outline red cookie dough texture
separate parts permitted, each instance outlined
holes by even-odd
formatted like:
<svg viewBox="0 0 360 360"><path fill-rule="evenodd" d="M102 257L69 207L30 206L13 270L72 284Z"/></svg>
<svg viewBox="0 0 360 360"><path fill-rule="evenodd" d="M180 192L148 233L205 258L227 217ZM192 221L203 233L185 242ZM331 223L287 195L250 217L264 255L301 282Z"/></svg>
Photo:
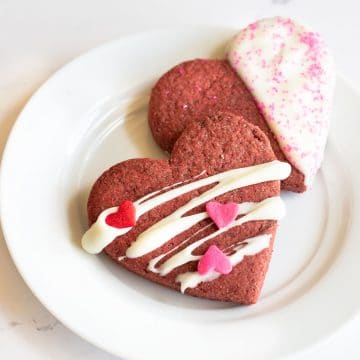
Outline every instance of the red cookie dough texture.
<svg viewBox="0 0 360 360"><path fill-rule="evenodd" d="M258 108L251 94L242 81L226 60L212 60L198 59L179 64L170 70L161 77L152 89L148 115L149 123L154 139L164 150L171 151L176 141L188 124L194 121L200 121L208 115L214 114L219 111L230 111L235 114L241 115L244 119L260 128L266 135L277 158L281 161L288 161ZM282 181L282 189L301 193L307 189L304 183L304 175L293 166L291 174L287 179Z"/></svg>
<svg viewBox="0 0 360 360"><path fill-rule="evenodd" d="M158 160L145 158L128 160L115 165L101 175L92 188L88 202L88 215L90 224L94 223L101 212L108 208L117 206L125 200L134 201L152 192L176 183L194 178L204 171L203 177L209 176L232 169L250 166L276 160L268 139L259 128L230 113L219 113L190 124L175 143L169 160ZM213 281L203 282L194 288L187 288L185 293L194 296L243 304L254 304L258 299L269 264L277 225L277 221L268 220L264 221L251 221L235 227L208 241L193 251L193 255L202 255L212 244L221 249L245 239L262 234L271 234L270 246L253 256L247 256L226 275L222 275ZM180 290L180 284L175 280L179 274L189 271L197 271L197 261L193 261L176 268L167 275L161 276L146 269L149 261L173 248L205 225L212 223L210 219L206 219L172 239L159 248L140 257L120 260L132 242L145 230L209 188L207 186L178 197L151 210L140 217L135 227L123 236L117 238L105 248L106 254L128 270L150 280L176 290ZM270 197L280 196L280 181L269 181L231 191L212 199L221 203L236 202L258 202ZM197 236L190 239L191 243L215 231L217 227L213 224ZM196 213L205 211L205 203L188 213ZM213 62L209 64L221 64L229 69L224 62ZM250 114L255 110L249 108Z"/></svg>

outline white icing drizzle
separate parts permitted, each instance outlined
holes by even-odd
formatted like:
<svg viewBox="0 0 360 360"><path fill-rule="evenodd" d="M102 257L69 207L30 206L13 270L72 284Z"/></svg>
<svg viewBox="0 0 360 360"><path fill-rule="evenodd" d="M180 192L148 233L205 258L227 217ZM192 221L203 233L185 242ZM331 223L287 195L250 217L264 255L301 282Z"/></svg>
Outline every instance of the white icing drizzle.
<svg viewBox="0 0 360 360"><path fill-rule="evenodd" d="M197 214L193 216L183 217L186 212L218 196L235 189L267 181L278 180L283 180L289 176L291 169L289 164L276 160L258 165L238 169L234 169L221 173L191 182L162 193L161 192L177 185L172 185L149 194L138 200L134 204L136 211L136 219L152 209L164 203L189 192L214 183L218 183L212 188L199 196L194 198L167 217L152 226L144 232L131 244L126 253L126 257L133 258L141 256L159 247L178 234L194 225L202 219L204 215ZM114 207L105 210L100 214L97 220L84 235L82 239L82 247L88 252L92 254L98 254L117 237L123 235L132 229L131 227L119 229L110 226L106 224L105 220L108 215L117 211L118 207Z"/></svg>
<svg viewBox="0 0 360 360"><path fill-rule="evenodd" d="M246 256L256 255L256 254L269 247L271 236L272 235L266 234L253 237L245 240L239 244L233 249L234 253L228 256L231 263L233 267L240 263L244 258ZM200 284L200 283L214 280L222 274L212 271L204 275L202 275L197 272L188 272L178 275L176 281L181 283L180 289L183 294L187 288L194 288Z"/></svg>
<svg viewBox="0 0 360 360"><path fill-rule="evenodd" d="M159 273L162 277L166 275L176 268L191 261L199 260L201 256L192 255L193 251L204 243L210 240L234 227L239 226L249 221L262 220L277 220L282 218L285 214L285 207L283 201L278 197L272 197L253 205L253 208L244 216L230 224L229 226L219 229L205 237L193 243L177 253L164 262L155 272Z"/></svg>
<svg viewBox="0 0 360 360"><path fill-rule="evenodd" d="M91 254L98 254L117 237L122 235L126 233L131 230L131 227L119 229L106 224L105 220L108 215L117 211L118 207L114 207L105 210L100 214L97 220L86 232L82 238L82 246L84 250Z"/></svg>
<svg viewBox="0 0 360 360"><path fill-rule="evenodd" d="M103 211L99 216L96 222L87 230L82 239L82 246L84 250L91 254L98 254L117 237L123 235L132 229L132 227L124 228L119 229L111 226L107 225L105 219L109 214L117 212L118 207L113 207ZM146 212L141 206L143 202L153 197L157 194L161 192L166 190L171 189L181 184L188 183L194 179L190 179L183 182L179 182L163 188L146 195L135 202L134 204L136 211L136 220L143 214ZM197 178L204 174L204 170L203 172L193 178ZM126 256L122 257L123 260Z"/></svg>
<svg viewBox="0 0 360 360"><path fill-rule="evenodd" d="M140 257L160 247L170 240L208 217L206 212L185 216L186 213L200 205L220 195L238 188L273 180L283 180L289 176L291 169L289 164L276 160L271 162L239 169L234 169L194 181L193 179L171 185L147 195L134 202L137 219L145 213L158 206L189 192L214 183L212 188L197 196L168 216L156 223L139 235L126 251L126 256L119 257L119 262L126 258L133 258ZM248 221L263 220L278 220L285 214L285 207L280 197L272 197L257 203L245 203L239 204L239 215L244 215L226 227L219 229L208 235L196 241L180 251L176 252L179 248L212 224L206 225L166 253L151 260L148 265L148 270L164 276L176 268L191 261L197 260L201 257L191 254L194 250L207 241L227 231ZM90 253L95 254L100 252L117 237L123 235L132 229L131 227L120 229L107 225L105 220L108 215L117 211L117 206L105 210L100 214L97 220L84 235L82 239L82 247ZM234 251L229 257L233 266L241 262L244 256L254 255L269 246L271 235L261 235L244 241L230 248ZM201 282L210 281L221 275L213 271L205 275L201 275L196 272L189 272L176 277L181 284L181 291L197 286ZM172 253L176 253L157 268L155 267L163 258Z"/></svg>
<svg viewBox="0 0 360 360"><path fill-rule="evenodd" d="M188 216L182 216L194 208L216 197L232 190L250 185L273 180L281 180L287 177L290 171L290 165L278 161L274 161L268 163L244 168L231 170L211 176L171 190L149 200L142 205L147 211L185 193L213 183L218 182L214 187L194 198L171 214L158 222L139 235L137 238L126 251L126 256L130 258L134 258L142 256L160 247L172 238L186 230L207 217L207 214L199 214Z"/></svg>
<svg viewBox="0 0 360 360"><path fill-rule="evenodd" d="M174 252L191 239L206 229L214 225L211 223L203 227L187 238L178 245L167 252L156 257L151 260L150 261L148 265L148 270L153 272L158 273L161 275L165 275L162 270L161 267L157 270L156 266L161 260L162 259L168 255ZM238 203L239 208L238 213L238 215L242 215L246 214L252 210L259 203L251 202L247 202L239 204ZM169 271L165 272L168 273Z"/></svg>
<svg viewBox="0 0 360 360"><path fill-rule="evenodd" d="M154 258L149 262L147 269L155 273L160 273L159 269L156 268L156 266L161 260L162 259L171 253L175 252L177 250L183 245L193 238L197 235L213 225L214 224L210 223L197 231L189 237L173 248L169 250L169 251Z"/></svg>

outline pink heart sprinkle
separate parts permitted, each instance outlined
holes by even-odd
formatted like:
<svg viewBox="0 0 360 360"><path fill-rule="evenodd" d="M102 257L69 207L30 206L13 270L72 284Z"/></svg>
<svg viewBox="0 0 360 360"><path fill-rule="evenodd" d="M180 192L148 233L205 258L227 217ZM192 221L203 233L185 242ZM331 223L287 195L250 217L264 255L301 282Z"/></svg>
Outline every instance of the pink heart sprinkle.
<svg viewBox="0 0 360 360"><path fill-rule="evenodd" d="M233 202L225 204L222 204L216 201L211 201L206 204L206 210L209 216L214 222L218 227L219 229L227 226L233 222L237 216L239 209L239 205Z"/></svg>
<svg viewBox="0 0 360 360"><path fill-rule="evenodd" d="M205 275L211 271L215 271L221 274L227 274L231 272L232 268L231 262L227 256L215 245L211 245L207 250L198 263L198 267L197 268L200 275Z"/></svg>

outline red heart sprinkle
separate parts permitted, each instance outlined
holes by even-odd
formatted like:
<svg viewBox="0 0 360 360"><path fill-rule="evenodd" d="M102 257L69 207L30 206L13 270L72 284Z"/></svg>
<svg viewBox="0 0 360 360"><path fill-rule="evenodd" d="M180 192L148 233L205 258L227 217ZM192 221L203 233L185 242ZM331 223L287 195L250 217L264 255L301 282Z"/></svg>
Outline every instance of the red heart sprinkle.
<svg viewBox="0 0 360 360"><path fill-rule="evenodd" d="M117 212L109 214L106 218L105 221L107 225L117 228L125 228L134 226L136 223L136 210L134 205L133 202L132 202L128 200L124 200L119 206Z"/></svg>
<svg viewBox="0 0 360 360"><path fill-rule="evenodd" d="M207 250L198 263L198 267L197 268L200 275L205 275L211 271L215 271L221 274L226 274L230 273L232 269L232 265L228 257L215 245L211 245Z"/></svg>

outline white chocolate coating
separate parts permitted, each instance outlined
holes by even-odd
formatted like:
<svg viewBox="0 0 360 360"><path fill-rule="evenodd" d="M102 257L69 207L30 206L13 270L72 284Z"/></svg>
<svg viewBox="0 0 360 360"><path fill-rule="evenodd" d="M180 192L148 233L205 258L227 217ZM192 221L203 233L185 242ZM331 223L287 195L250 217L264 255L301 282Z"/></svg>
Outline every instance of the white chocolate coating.
<svg viewBox="0 0 360 360"><path fill-rule="evenodd" d="M239 32L232 41L228 50L227 57L230 63L245 83L255 98L259 108L288 160L305 175L305 185L309 186L321 164L329 128L329 119L335 83L335 70L333 60L328 48L321 37L304 26L292 20L279 17L258 20Z"/></svg>

